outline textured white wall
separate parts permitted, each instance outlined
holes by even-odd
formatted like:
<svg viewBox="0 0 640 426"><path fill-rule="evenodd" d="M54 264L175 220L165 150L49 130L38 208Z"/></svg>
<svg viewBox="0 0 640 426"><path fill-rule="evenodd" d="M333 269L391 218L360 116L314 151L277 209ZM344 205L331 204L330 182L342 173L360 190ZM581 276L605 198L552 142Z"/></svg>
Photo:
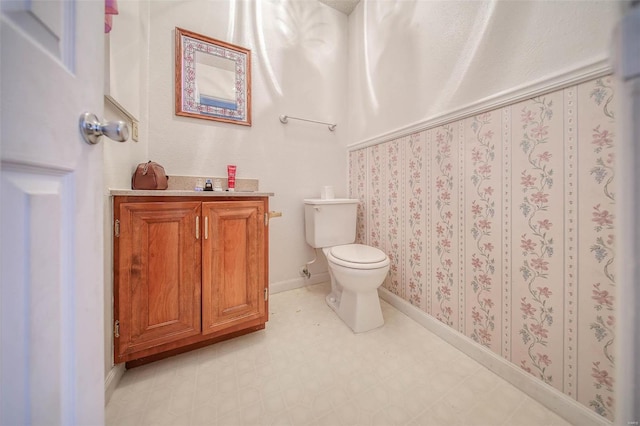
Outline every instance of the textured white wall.
<svg viewBox="0 0 640 426"><path fill-rule="evenodd" d="M148 132L149 158L164 165L169 175L226 176L226 164L237 164L237 178L256 178L260 180L260 190L276 193L270 202L270 210L283 211L283 216L270 222L270 283L279 282L300 278L298 271L302 265L313 257L313 250L305 244L302 198L318 197L321 185L334 185L337 195L346 195L346 134L347 28L348 20L346 16L315 1L289 2L180 1L176 2L150 2L148 109ZM252 127L175 116L174 109L174 27L179 27L210 37L246 47L252 51ZM284 126L278 119L280 113L338 123L337 131L331 133L326 126L293 121Z"/></svg>
<svg viewBox="0 0 640 426"><path fill-rule="evenodd" d="M107 186L111 188L129 188L130 174L137 163L150 159L162 163L168 173L173 175L226 176L226 164L237 164L239 178L258 178L261 191L275 192L270 208L284 213L282 218L272 220L270 234L270 283L300 278L297 270L314 255L304 240L302 198L318 197L321 185L334 185L337 196L346 195L346 140L347 20L345 15L315 1L279 2L196 1L149 2L147 12L143 2L121 2L121 15L116 16L112 33L112 60L130 60L130 71L120 63L111 65L111 91L141 119L140 142L131 146L110 146L105 149ZM248 48L252 51L252 107L253 125L249 127L176 116L174 110L174 27L179 27ZM337 131L330 133L326 126L293 121L285 126L277 119L282 114L338 123ZM138 23L131 15L147 13ZM138 85L139 96L130 97ZM131 40L138 40L139 47L132 45Z"/></svg>
<svg viewBox="0 0 640 426"><path fill-rule="evenodd" d="M112 236L113 230L111 200L109 189L130 189L131 176L136 164L146 161L148 148L147 143L147 130L148 126L146 101L148 97L145 90L148 71L147 55L148 5L145 1L120 1L119 6L119 14L115 16L113 29L110 34L105 36L105 94L109 94L140 122L138 142L133 142L131 138L125 143L118 143L103 137L100 147L104 150L104 228L104 281L105 321L104 325L105 345L105 374L107 380L117 374L113 366L113 255ZM105 120L121 120L128 121L128 118L106 101L103 115Z"/></svg>
<svg viewBox="0 0 640 426"><path fill-rule="evenodd" d="M616 2L568 1L545 2L541 1L381 1L362 1L349 18L349 144L357 143L429 118L459 109L477 101L607 58L612 29L619 15L620 4Z"/></svg>

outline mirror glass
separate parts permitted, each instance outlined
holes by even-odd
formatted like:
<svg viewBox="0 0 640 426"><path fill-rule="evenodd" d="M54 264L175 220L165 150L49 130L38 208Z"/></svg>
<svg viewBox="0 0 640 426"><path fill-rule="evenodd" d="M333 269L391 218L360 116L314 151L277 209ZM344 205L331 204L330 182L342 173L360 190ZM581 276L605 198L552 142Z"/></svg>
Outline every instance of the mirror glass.
<svg viewBox="0 0 640 426"><path fill-rule="evenodd" d="M250 50L176 27L176 114L178 115L251 126L250 69Z"/></svg>

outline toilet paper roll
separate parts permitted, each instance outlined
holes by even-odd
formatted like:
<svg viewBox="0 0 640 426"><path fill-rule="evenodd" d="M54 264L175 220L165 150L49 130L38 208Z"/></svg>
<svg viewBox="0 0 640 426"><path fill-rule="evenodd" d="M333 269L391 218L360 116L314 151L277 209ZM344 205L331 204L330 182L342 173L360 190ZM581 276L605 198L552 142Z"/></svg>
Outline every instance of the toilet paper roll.
<svg viewBox="0 0 640 426"><path fill-rule="evenodd" d="M321 189L321 199L333 199L334 197L334 190L333 186L323 186Z"/></svg>

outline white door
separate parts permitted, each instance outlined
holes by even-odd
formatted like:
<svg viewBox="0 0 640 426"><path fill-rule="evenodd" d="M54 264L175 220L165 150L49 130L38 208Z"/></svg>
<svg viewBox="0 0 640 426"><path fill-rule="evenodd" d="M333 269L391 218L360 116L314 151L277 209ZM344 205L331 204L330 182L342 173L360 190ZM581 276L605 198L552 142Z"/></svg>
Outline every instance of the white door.
<svg viewBox="0 0 640 426"><path fill-rule="evenodd" d="M628 9L614 33L612 54L617 81L619 97L616 119L618 123L617 134L620 141L619 150L616 157L618 192L624 194L616 199L617 214L622 232L617 242L620 255L615 258L618 263L618 305L619 319L616 334L618 344L616 362L616 425L637 425L640 420L640 310L640 122L640 40L640 5L625 5Z"/></svg>
<svg viewBox="0 0 640 426"><path fill-rule="evenodd" d="M40 424L91 425L104 423L103 277L102 144L90 145L84 142L79 132L78 118L85 110L101 117L103 110L104 2L96 0L2 0L0 28L1 99L0 232L1 257L0 326L0 425Z"/></svg>

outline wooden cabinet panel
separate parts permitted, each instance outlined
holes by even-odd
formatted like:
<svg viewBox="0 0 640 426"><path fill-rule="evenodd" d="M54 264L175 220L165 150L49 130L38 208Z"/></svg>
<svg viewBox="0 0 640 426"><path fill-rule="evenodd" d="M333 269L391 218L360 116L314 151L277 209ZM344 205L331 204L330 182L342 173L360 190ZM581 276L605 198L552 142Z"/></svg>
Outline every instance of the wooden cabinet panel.
<svg viewBox="0 0 640 426"><path fill-rule="evenodd" d="M268 284L268 223L264 218L269 205L267 197L223 198L212 202L210 197L194 196L115 196L114 201L114 219L117 231L114 241L114 318L116 322L114 343L115 363L125 362L129 365L138 365L167 356L263 328L268 318L268 303L266 299Z"/></svg>
<svg viewBox="0 0 640 426"><path fill-rule="evenodd" d="M251 201L237 201L233 202L213 202L203 203L202 212L207 229L203 243L202 327L203 334L214 333L246 322L264 317L266 312L265 289L265 272L264 215L265 211L263 202Z"/></svg>
<svg viewBox="0 0 640 426"><path fill-rule="evenodd" d="M197 202L147 203L125 203L118 204L120 231L117 259L116 302L120 336L116 341L116 357L139 351L191 336L200 334L201 330L201 246L196 234L196 221L199 216L201 203Z"/></svg>

